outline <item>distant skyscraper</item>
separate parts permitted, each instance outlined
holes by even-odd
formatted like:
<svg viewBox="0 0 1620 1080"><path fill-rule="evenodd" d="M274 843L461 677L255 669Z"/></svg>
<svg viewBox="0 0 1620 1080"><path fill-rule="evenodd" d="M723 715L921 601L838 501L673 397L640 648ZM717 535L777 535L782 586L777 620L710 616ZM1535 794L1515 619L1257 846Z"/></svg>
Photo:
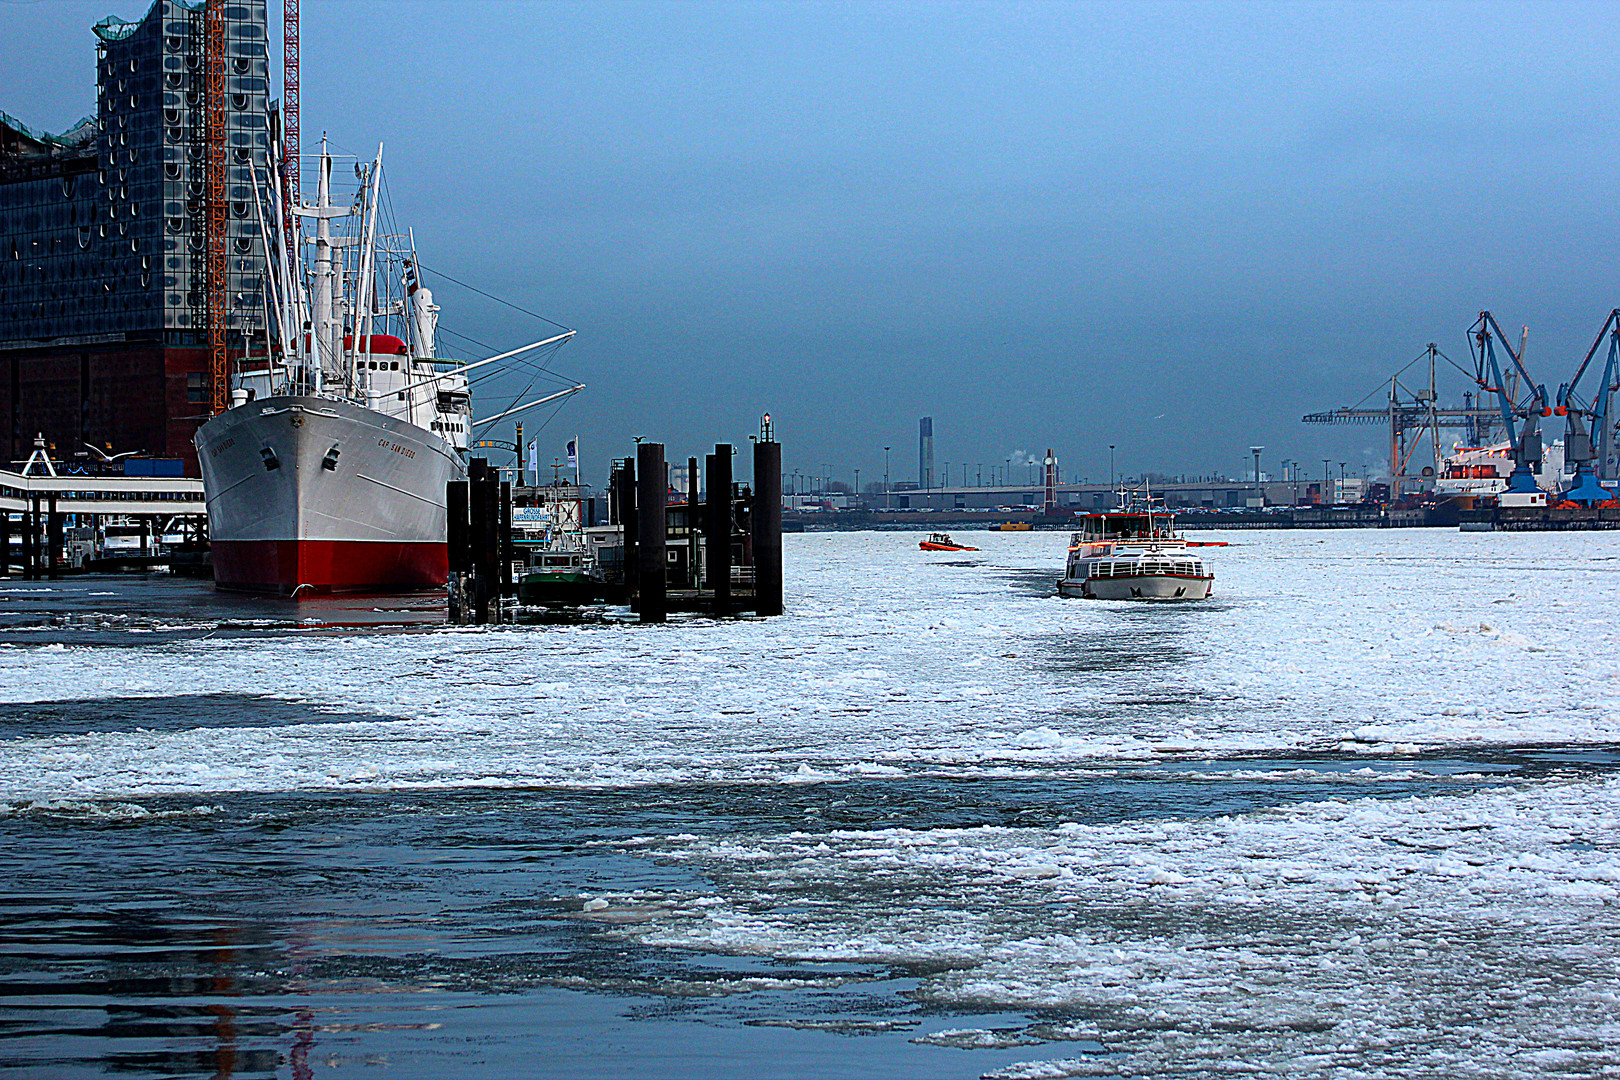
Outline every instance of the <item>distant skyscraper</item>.
<svg viewBox="0 0 1620 1080"><path fill-rule="evenodd" d="M934 464L933 425L932 416L922 418L919 422L919 472L918 487L926 491L934 486Z"/></svg>

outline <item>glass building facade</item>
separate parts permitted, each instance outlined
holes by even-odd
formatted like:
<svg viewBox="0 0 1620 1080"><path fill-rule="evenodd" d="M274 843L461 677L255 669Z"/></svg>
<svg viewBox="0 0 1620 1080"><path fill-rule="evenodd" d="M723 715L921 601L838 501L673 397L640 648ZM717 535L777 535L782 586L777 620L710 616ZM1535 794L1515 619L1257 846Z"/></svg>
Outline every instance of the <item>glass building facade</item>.
<svg viewBox="0 0 1620 1080"><path fill-rule="evenodd" d="M140 21L103 20L93 27L97 80L96 113L62 135L43 134L0 112L0 396L11 460L26 456L36 434L43 434L64 458L87 443L195 461L189 442L209 398L205 329L205 231L204 29L202 0L157 0ZM228 223L227 329L235 352L249 335L262 332L264 258L253 196L254 176L265 182L271 121L265 1L225 4Z"/></svg>

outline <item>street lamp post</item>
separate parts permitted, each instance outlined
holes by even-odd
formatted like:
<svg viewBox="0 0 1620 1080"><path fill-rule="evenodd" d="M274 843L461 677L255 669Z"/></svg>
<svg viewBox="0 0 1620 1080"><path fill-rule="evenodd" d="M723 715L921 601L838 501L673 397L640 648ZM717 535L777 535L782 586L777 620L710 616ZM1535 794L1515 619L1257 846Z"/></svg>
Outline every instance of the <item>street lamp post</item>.
<svg viewBox="0 0 1620 1080"><path fill-rule="evenodd" d="M1113 491L1115 484L1115 444L1109 444L1110 458L1110 491Z"/></svg>
<svg viewBox="0 0 1620 1080"><path fill-rule="evenodd" d="M1256 497L1263 509L1265 503L1264 492L1261 481L1261 474L1260 461L1264 446L1250 446L1250 451L1254 459L1254 474Z"/></svg>
<svg viewBox="0 0 1620 1080"><path fill-rule="evenodd" d="M886 445L883 449L885 454L884 488L885 498L885 508L888 509L892 508L892 501L890 491L890 446Z"/></svg>
<svg viewBox="0 0 1620 1080"><path fill-rule="evenodd" d="M1345 485L1345 472L1346 462L1340 461L1341 472L1340 483L1336 495L1337 495L1336 502L1344 499Z"/></svg>
<svg viewBox="0 0 1620 1080"><path fill-rule="evenodd" d="M1327 492L1331 485L1330 459L1323 459L1324 469L1324 480L1322 498L1322 504L1327 504Z"/></svg>

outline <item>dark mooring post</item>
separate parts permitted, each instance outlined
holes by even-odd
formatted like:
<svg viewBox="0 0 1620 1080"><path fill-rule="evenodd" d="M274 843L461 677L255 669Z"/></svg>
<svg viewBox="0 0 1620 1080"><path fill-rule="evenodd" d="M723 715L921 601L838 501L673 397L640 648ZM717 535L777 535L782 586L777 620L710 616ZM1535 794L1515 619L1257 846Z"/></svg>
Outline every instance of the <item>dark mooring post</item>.
<svg viewBox="0 0 1620 1080"><path fill-rule="evenodd" d="M508 481L501 481L499 488L499 531L498 535L499 579L499 588L501 597L515 596L513 577L512 511L512 484Z"/></svg>
<svg viewBox="0 0 1620 1080"><path fill-rule="evenodd" d="M479 622L485 624L499 620L500 586L500 549L499 530L501 518L499 474L489 468L480 484L479 496L484 506L484 531L474 538L477 546L479 589Z"/></svg>
<svg viewBox="0 0 1620 1080"><path fill-rule="evenodd" d="M638 484L637 489L637 566L638 612L642 622L665 622L667 613L667 557L666 542L667 474L662 443L643 443L637 447Z"/></svg>
<svg viewBox="0 0 1620 1080"><path fill-rule="evenodd" d="M686 584L693 589L701 588L699 561L699 523L701 519L698 497L698 458L694 456L688 458L687 469L686 515L687 543Z"/></svg>
<svg viewBox="0 0 1620 1080"><path fill-rule="evenodd" d="M490 622L491 599L496 590L495 576L498 551L493 550L499 521L498 499L499 489L484 458L472 458L469 463L469 502L471 593L470 598L474 624L482 624Z"/></svg>
<svg viewBox="0 0 1620 1080"><path fill-rule="evenodd" d="M36 493L29 497L28 510L25 517L23 543L23 557L24 577L28 580L37 580L39 563L39 534L40 500Z"/></svg>
<svg viewBox="0 0 1620 1080"><path fill-rule="evenodd" d="M47 552L46 563L49 579L54 580L58 578L60 569L60 556L63 544L63 524L62 517L57 508L57 494L51 493L48 497L46 523L46 536Z"/></svg>
<svg viewBox="0 0 1620 1080"><path fill-rule="evenodd" d="M448 579L448 619L453 624L466 624L472 615L468 587L468 576L470 572L469 483L465 480L447 482L446 492Z"/></svg>
<svg viewBox="0 0 1620 1080"><path fill-rule="evenodd" d="M11 525L9 512L0 509L0 577L9 577L11 572Z"/></svg>
<svg viewBox="0 0 1620 1080"><path fill-rule="evenodd" d="M718 618L733 614L731 595L732 449L729 444L717 444L714 453L707 455L707 505L705 517L705 569L708 587L713 594L713 612Z"/></svg>
<svg viewBox="0 0 1620 1080"><path fill-rule="evenodd" d="M639 572L638 551L639 517L637 503L636 461L634 457L626 459L619 473L619 491L618 512L622 535L622 570L624 585L633 611L637 605L636 593Z"/></svg>
<svg viewBox="0 0 1620 1080"><path fill-rule="evenodd" d="M762 616L781 615L783 610L781 445L768 437L757 442L754 449L753 526L753 547L755 587L755 611Z"/></svg>

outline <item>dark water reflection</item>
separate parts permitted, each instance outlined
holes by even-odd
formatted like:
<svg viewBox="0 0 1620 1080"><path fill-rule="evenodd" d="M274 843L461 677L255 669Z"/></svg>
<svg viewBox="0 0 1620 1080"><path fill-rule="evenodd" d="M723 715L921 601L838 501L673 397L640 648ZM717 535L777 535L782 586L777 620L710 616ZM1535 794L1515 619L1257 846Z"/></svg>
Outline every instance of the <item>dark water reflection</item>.
<svg viewBox="0 0 1620 1080"><path fill-rule="evenodd" d="M235 636L296 632L336 632L385 629L418 630L444 625L446 599L442 590L379 597L345 596L294 600L216 591L212 582L173 577L163 573L78 575L53 581L27 582L8 579L0 588L0 644L31 645L46 643L99 646L152 645L206 636Z"/></svg>
<svg viewBox="0 0 1620 1080"><path fill-rule="evenodd" d="M922 968L777 962L641 946L579 915L585 897L604 892L675 896L712 891L717 883L624 846L631 837L668 834L773 835L808 829L1014 825L1226 814L1319 797L1455 792L1543 772L1603 769L1613 762L1541 752L1538 759L1399 761L1403 777L1370 787L1351 770L1384 765L1359 758L1264 762L1270 778L1257 776L1255 761L1075 771L1017 778L943 777L782 787L707 785L608 791L537 790L466 793L233 796L227 799L14 806L0 829L0 1070L38 1076L338 1076L389 1067L408 1076L974 1076L1031 1054L1029 1049L964 1050L909 1042L919 1029L1029 1025L1031 1017L938 1015L908 995ZM1048 1045L1037 1056L1072 1056L1097 1047Z"/></svg>

